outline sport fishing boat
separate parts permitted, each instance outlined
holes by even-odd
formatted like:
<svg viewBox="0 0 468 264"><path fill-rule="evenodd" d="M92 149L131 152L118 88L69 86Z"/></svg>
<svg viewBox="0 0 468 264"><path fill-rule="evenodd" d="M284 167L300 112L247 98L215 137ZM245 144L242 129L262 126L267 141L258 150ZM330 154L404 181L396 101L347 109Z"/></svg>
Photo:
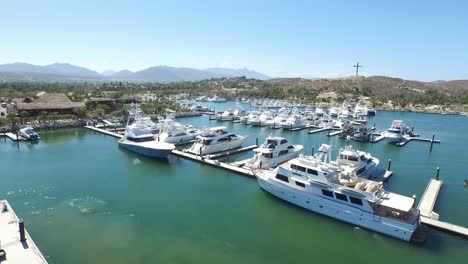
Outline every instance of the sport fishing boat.
<svg viewBox="0 0 468 264"><path fill-rule="evenodd" d="M278 128L282 128L282 123L286 122L288 115L284 113L280 113L271 120L265 122L265 125L271 128L277 129Z"/></svg>
<svg viewBox="0 0 468 264"><path fill-rule="evenodd" d="M285 138L281 137L277 137L269 136L261 146L253 150L255 154L253 158L246 162L245 167L253 169L262 169L273 168L287 161L296 157L303 148L303 145L294 145L289 143Z"/></svg>
<svg viewBox="0 0 468 264"><path fill-rule="evenodd" d="M119 146L126 149L141 155L154 158L166 158L172 151L176 147L172 144L156 140L155 136L150 128L141 126L138 126L138 124L133 124L126 127L126 132L121 140L119 140Z"/></svg>
<svg viewBox="0 0 468 264"><path fill-rule="evenodd" d="M199 155L203 155L215 153L235 149L240 147L247 138L247 136L242 136L227 132L226 127L213 127L206 130L201 134L196 137L200 140L194 144L188 151L193 154Z"/></svg>
<svg viewBox="0 0 468 264"><path fill-rule="evenodd" d="M273 120L273 116L271 112L269 111L265 111L263 112L255 118L249 121L252 126L266 126L268 122L272 121Z"/></svg>
<svg viewBox="0 0 468 264"><path fill-rule="evenodd" d="M404 196L384 190L382 183L368 180L346 172L319 173L314 163L300 157L282 164L273 170L261 170L255 174L260 187L267 192L281 199L314 212L397 238L407 241L411 240L421 242L425 239L425 230L421 225L419 209L415 208L415 198Z"/></svg>
<svg viewBox="0 0 468 264"><path fill-rule="evenodd" d="M24 127L26 128L19 129L19 135L25 140L29 141L36 140L40 139L39 135L37 134L33 128L29 126L30 127Z"/></svg>
<svg viewBox="0 0 468 264"><path fill-rule="evenodd" d="M404 140L404 136L409 130L402 120L394 120L391 125L392 126L388 129L387 129L385 137L387 138L387 143L390 144L396 144Z"/></svg>
<svg viewBox="0 0 468 264"><path fill-rule="evenodd" d="M225 110L223 113L218 115L217 118L218 121L233 121L235 118L234 112L231 110Z"/></svg>
<svg viewBox="0 0 468 264"><path fill-rule="evenodd" d="M285 129L290 129L301 128L305 127L305 125L304 118L299 114L295 114L288 117L286 121L281 123L282 128Z"/></svg>

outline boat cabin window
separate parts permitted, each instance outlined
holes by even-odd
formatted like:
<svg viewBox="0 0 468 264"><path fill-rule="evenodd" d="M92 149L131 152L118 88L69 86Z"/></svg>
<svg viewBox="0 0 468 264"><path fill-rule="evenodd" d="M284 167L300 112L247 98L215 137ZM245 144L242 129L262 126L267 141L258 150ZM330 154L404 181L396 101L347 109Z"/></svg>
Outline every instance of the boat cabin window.
<svg viewBox="0 0 468 264"><path fill-rule="evenodd" d="M280 174L277 174L276 177L276 179L278 179L282 181L290 183L289 182L289 181L288 177Z"/></svg>
<svg viewBox="0 0 468 264"><path fill-rule="evenodd" d="M187 135L184 133L178 133L180 134L176 134L175 137L183 136Z"/></svg>
<svg viewBox="0 0 468 264"><path fill-rule="evenodd" d="M333 192L328 190L322 189L322 194L326 196L331 197L333 198L334 196L333 197Z"/></svg>
<svg viewBox="0 0 468 264"><path fill-rule="evenodd" d="M223 137L225 138L221 138L216 141L221 142L230 141L230 137Z"/></svg>
<svg viewBox="0 0 468 264"><path fill-rule="evenodd" d="M203 140L202 143L204 145L208 145L213 141L211 140Z"/></svg>
<svg viewBox="0 0 468 264"><path fill-rule="evenodd" d="M356 156L354 156L350 155L352 156L347 156L347 159L351 161L355 161L355 162L359 161L359 158Z"/></svg>
<svg viewBox="0 0 468 264"><path fill-rule="evenodd" d="M267 145L272 145L276 146L277 145L277 141L275 140L267 140Z"/></svg>
<svg viewBox="0 0 468 264"><path fill-rule="evenodd" d="M358 175L365 171L366 169L366 167L363 167L361 168L357 171L356 172L357 176Z"/></svg>
<svg viewBox="0 0 468 264"><path fill-rule="evenodd" d="M146 142L153 141L155 140L153 136L150 136L146 137L135 138L131 137L127 137L127 140L134 142Z"/></svg>
<svg viewBox="0 0 468 264"><path fill-rule="evenodd" d="M278 155L279 156L283 155L288 153L288 150L283 150L279 152Z"/></svg>
<svg viewBox="0 0 468 264"><path fill-rule="evenodd" d="M314 175L316 175L317 177L318 173L316 170L312 169L307 169L307 173Z"/></svg>
<svg viewBox="0 0 468 264"><path fill-rule="evenodd" d="M296 185L301 187L305 188L305 184L301 182L295 181Z"/></svg>
<svg viewBox="0 0 468 264"><path fill-rule="evenodd" d="M306 172L306 168L305 167L297 166L297 170L298 170L302 172Z"/></svg>
<svg viewBox="0 0 468 264"><path fill-rule="evenodd" d="M350 196L349 195L350 202L354 204L356 204L362 206L363 204L362 200L361 199Z"/></svg>
<svg viewBox="0 0 468 264"><path fill-rule="evenodd" d="M347 201L348 201L347 196L342 194L338 193L335 192L335 196L338 200Z"/></svg>
<svg viewBox="0 0 468 264"><path fill-rule="evenodd" d="M281 140L280 144L285 144L289 142L285 139L284 139L282 140Z"/></svg>
<svg viewBox="0 0 468 264"><path fill-rule="evenodd" d="M266 158L273 158L273 153L262 153L262 156Z"/></svg>

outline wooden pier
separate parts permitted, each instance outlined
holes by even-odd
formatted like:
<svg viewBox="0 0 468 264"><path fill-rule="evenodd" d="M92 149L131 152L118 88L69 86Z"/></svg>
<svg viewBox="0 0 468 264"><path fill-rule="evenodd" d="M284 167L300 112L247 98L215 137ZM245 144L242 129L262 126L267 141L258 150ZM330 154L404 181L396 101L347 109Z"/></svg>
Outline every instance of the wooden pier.
<svg viewBox="0 0 468 264"><path fill-rule="evenodd" d="M343 132L343 130L339 130L331 133L328 133L327 136L331 136L329 137L338 135Z"/></svg>
<svg viewBox="0 0 468 264"><path fill-rule="evenodd" d="M309 130L308 133L311 134L322 132L327 131L332 129L330 128L320 128L313 130Z"/></svg>
<svg viewBox="0 0 468 264"><path fill-rule="evenodd" d="M420 210L421 222L427 225L438 229L456 234L461 236L468 237L468 228L445 222L438 220L440 215L433 211L436 201L443 183L441 180L431 179L428 184L420 201L418 205L418 209Z"/></svg>
<svg viewBox="0 0 468 264"><path fill-rule="evenodd" d="M0 249L4 251L4 255L0 251L0 263L16 263L20 264L25 263L47 263L47 261L42 254L24 227L25 223L21 220L17 216L10 205L7 200L1 200L0 203Z"/></svg>
<svg viewBox="0 0 468 264"><path fill-rule="evenodd" d="M9 132L6 133L4 133L0 135L7 137L13 141L20 141L22 140L21 137L20 137L13 133Z"/></svg>

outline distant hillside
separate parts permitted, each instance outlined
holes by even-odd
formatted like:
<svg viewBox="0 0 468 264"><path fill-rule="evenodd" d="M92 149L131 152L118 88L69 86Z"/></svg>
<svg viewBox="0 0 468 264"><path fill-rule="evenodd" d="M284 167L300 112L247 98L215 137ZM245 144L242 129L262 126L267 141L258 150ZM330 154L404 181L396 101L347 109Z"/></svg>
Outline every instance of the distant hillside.
<svg viewBox="0 0 468 264"><path fill-rule="evenodd" d="M264 74L251 70L245 68L243 69L239 69L219 68L208 68L204 70L211 72L223 75L229 75L235 77L240 77L245 76L246 78L253 79L265 80L270 79L270 77Z"/></svg>
<svg viewBox="0 0 468 264"><path fill-rule="evenodd" d="M237 69L213 68L206 70L202 70L190 68L162 66L151 67L140 71L134 72L127 70L123 70L118 72L108 71L101 73L81 67L65 63L57 63L49 65L40 66L24 63L0 64L0 80L7 81L35 81L56 82L79 81L94 81L98 82L114 80L118 80L138 82L161 82L166 83L170 82L193 81L216 78L246 76L247 78L262 79L268 79L269 77L263 74L247 69Z"/></svg>
<svg viewBox="0 0 468 264"><path fill-rule="evenodd" d="M421 93L429 89L436 89L442 92L454 93L461 92L468 92L468 80L443 81L431 82L422 82L382 76L362 77L356 77L350 77L331 79L315 79L289 78L280 78L267 80L267 82L275 86L287 89L298 88L308 89L318 91L325 91L330 90L342 92L342 93L351 92L356 89L363 90L367 90L373 94L381 94L386 95L395 94L399 94L406 91L411 92Z"/></svg>
<svg viewBox="0 0 468 264"><path fill-rule="evenodd" d="M55 63L50 65L40 66L24 63L13 63L11 64L6 64L0 65L0 72L5 73L20 73L24 75L26 73L40 74L49 75L63 75L79 77L93 77L91 78L101 77L102 75L95 71L90 70L86 68L72 65L65 63Z"/></svg>

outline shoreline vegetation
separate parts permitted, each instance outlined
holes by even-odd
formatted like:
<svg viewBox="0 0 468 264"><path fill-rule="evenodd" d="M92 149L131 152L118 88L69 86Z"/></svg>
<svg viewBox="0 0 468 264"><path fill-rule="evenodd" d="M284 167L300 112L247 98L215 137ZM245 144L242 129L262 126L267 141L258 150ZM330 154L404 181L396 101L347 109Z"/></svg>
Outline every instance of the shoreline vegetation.
<svg viewBox="0 0 468 264"><path fill-rule="evenodd" d="M62 93L66 95L65 99L72 103L80 102L85 106L65 113L46 111L26 111L19 109L14 113L9 113L0 119L0 127L16 122L27 120L42 123L51 123L66 119L71 120L78 120L108 117L124 117L131 101L143 101L141 108L148 114L162 114L168 109L175 112L182 112L169 98L175 96L179 96L183 98L194 98L204 95L217 95L232 100L237 100L241 98L262 99L284 99L307 105L314 105L323 107L335 105L340 105L344 102L359 102L380 111L403 111L442 114L457 114L468 116L468 81L419 82L379 76L367 77L358 76L335 79L307 79L293 78L262 80L250 79L243 77L211 79L207 80L166 83L140 83L120 81L97 83L78 82L74 83L18 82L6 82L0 83L0 103L26 99L33 100L37 99L38 93L44 92L53 94Z"/></svg>

